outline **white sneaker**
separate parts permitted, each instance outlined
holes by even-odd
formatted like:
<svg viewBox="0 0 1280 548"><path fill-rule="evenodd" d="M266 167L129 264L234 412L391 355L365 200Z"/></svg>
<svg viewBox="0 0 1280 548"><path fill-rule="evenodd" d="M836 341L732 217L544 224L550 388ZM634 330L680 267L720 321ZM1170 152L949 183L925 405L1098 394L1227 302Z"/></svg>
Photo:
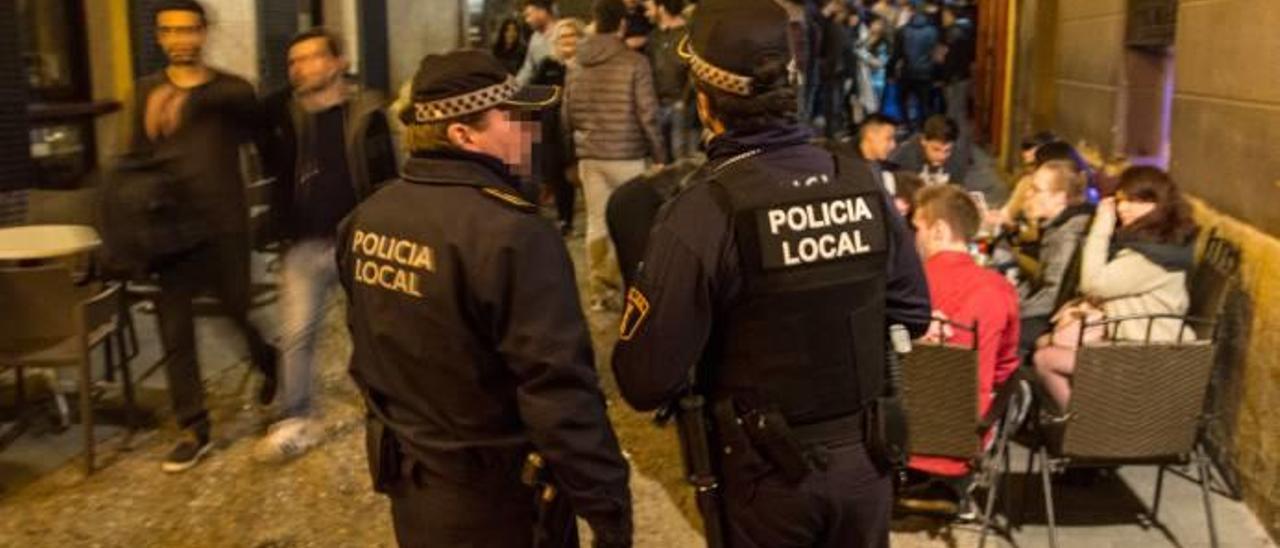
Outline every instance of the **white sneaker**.
<svg viewBox="0 0 1280 548"><path fill-rule="evenodd" d="M267 463L282 463L302 455L320 442L319 426L309 419L303 418L289 418L280 421L270 426L267 435L256 444L254 451L254 457L258 462Z"/></svg>

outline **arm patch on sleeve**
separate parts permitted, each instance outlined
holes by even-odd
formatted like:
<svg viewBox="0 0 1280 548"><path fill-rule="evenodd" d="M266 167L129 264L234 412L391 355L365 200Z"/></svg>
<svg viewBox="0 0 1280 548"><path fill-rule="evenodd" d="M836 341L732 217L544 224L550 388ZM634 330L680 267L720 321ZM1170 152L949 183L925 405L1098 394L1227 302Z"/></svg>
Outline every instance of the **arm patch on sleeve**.
<svg viewBox="0 0 1280 548"><path fill-rule="evenodd" d="M650 305L647 299L639 289L633 287L628 290L626 298L626 307L621 319L619 339L623 341L629 341L633 338L648 316Z"/></svg>
<svg viewBox="0 0 1280 548"><path fill-rule="evenodd" d="M516 194L492 187L483 187L479 190L485 195L509 206L527 212L536 212L538 207Z"/></svg>

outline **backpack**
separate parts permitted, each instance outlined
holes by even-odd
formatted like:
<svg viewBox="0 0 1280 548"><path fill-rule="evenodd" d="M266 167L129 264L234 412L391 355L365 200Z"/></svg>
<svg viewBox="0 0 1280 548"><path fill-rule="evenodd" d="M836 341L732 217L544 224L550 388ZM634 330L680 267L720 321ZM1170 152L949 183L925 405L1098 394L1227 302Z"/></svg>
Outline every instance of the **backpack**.
<svg viewBox="0 0 1280 548"><path fill-rule="evenodd" d="M212 230L191 190L193 177L183 172L181 159L173 154L161 152L143 152L123 156L108 170L103 182L101 202L103 265L108 272L136 275L144 275L162 266L165 262L199 247L211 238Z"/></svg>

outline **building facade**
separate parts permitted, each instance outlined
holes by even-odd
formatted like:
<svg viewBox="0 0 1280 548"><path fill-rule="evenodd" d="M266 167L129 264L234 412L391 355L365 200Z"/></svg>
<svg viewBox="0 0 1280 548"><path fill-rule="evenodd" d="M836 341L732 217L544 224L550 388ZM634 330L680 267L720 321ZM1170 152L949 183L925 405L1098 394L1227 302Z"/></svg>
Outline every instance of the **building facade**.
<svg viewBox="0 0 1280 548"><path fill-rule="evenodd" d="M1198 218L1205 229L1216 228L1243 249L1240 292L1228 307L1228 348L1217 376L1218 419L1212 433L1219 457L1245 499L1274 537L1280 535L1280 331L1280 209L1280 156L1274 152L1280 141L1280 33L1280 3L1273 0L982 0L1016 6L1012 40L1016 49L1009 84L1012 91L1007 142L1046 128L1096 148L1104 158L1115 157L1167 167L1196 204Z"/></svg>
<svg viewBox="0 0 1280 548"><path fill-rule="evenodd" d="M158 0L9 0L3 3L14 15L3 19L15 23L17 32L4 33L0 47L0 72L10 65L15 77L3 79L13 90L0 89L0 142L9 134L29 136L29 147L4 147L19 153L6 163L9 176L0 181L0 191L28 188L70 188L91 183L91 173L126 151L134 81L164 66L164 57L155 44L152 15ZM323 25L344 35L353 74L367 86L393 93L412 76L422 55L462 45L467 0L203 0L210 22L206 59L211 65L247 78L265 93L287 85L285 50L288 40L302 29Z"/></svg>

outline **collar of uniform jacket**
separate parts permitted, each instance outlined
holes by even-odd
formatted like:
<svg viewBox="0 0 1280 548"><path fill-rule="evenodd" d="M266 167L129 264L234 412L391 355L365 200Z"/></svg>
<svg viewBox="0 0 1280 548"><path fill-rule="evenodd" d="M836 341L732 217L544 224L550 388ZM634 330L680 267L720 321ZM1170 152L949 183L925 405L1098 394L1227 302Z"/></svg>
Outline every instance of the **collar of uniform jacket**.
<svg viewBox="0 0 1280 548"><path fill-rule="evenodd" d="M418 183L449 185L464 185L482 187L497 187L522 193L523 189L519 180L501 160L488 155L456 150L415 153L405 164L402 170L402 176L406 181Z"/></svg>

